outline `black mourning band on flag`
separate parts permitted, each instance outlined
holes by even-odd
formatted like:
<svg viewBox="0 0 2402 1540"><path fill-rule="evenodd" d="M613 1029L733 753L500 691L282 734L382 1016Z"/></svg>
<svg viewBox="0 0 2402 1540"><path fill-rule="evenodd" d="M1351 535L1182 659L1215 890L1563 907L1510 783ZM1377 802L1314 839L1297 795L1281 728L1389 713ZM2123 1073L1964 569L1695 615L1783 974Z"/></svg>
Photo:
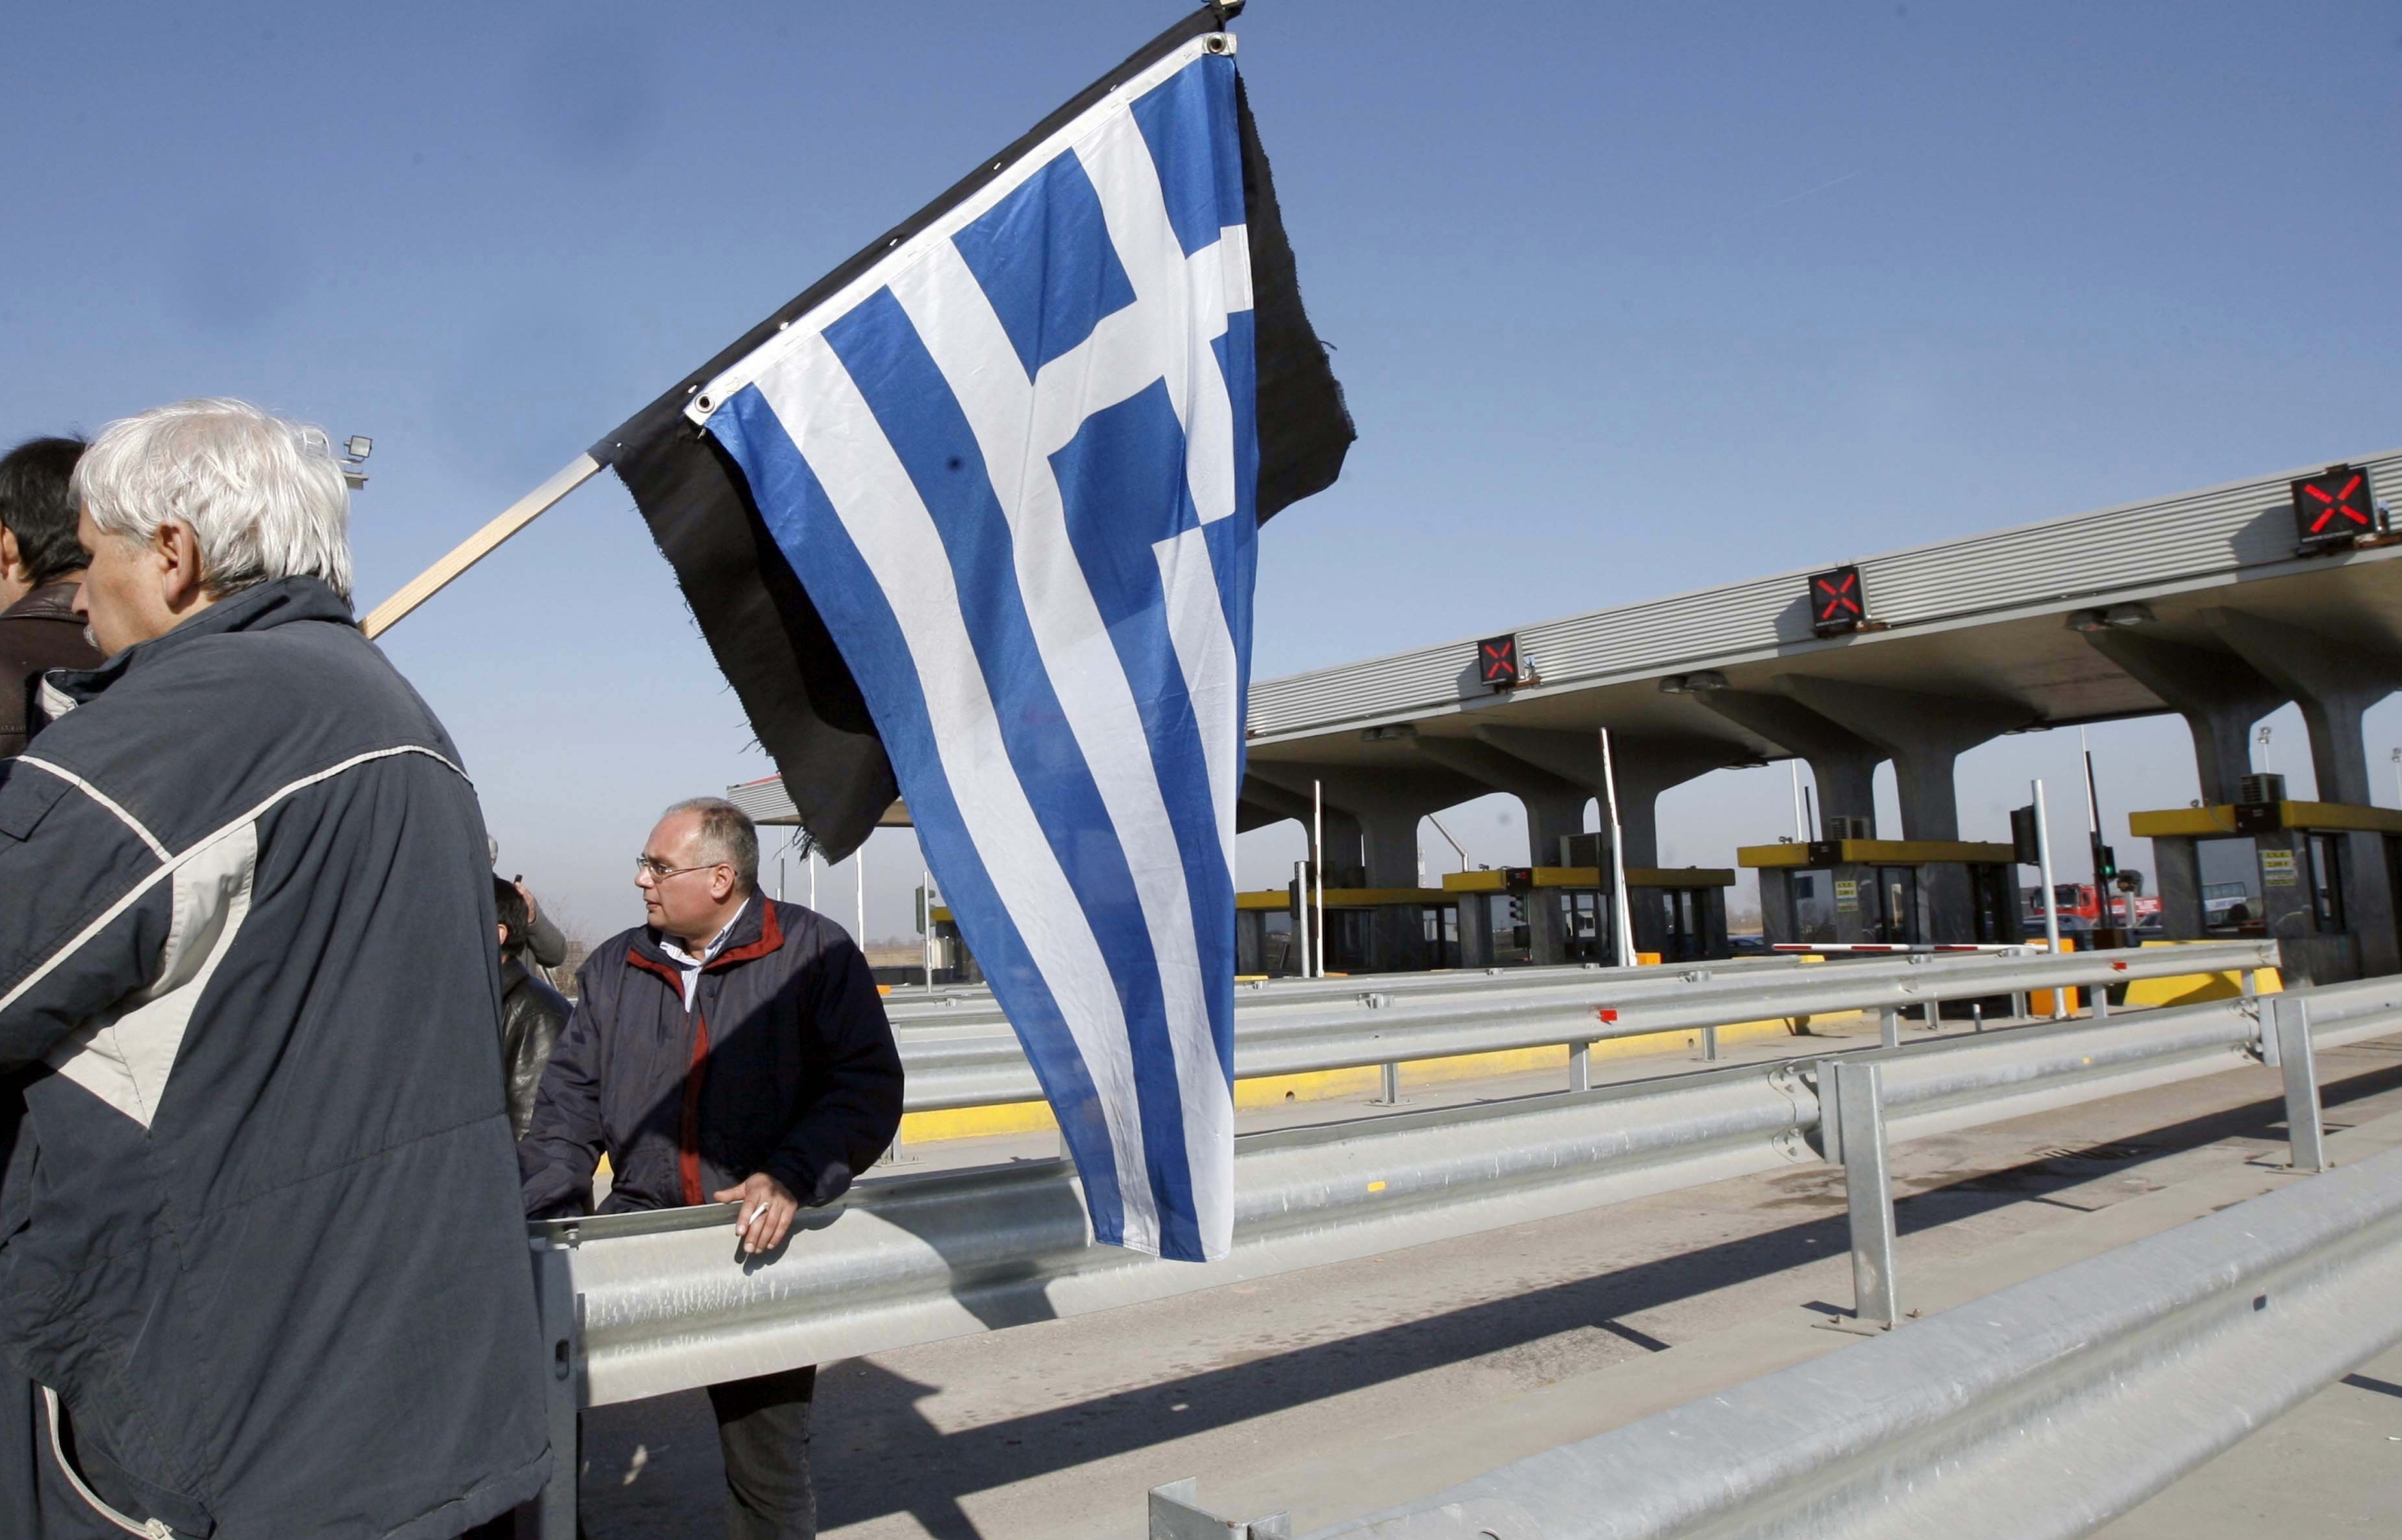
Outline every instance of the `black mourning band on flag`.
<svg viewBox="0 0 2402 1540"><path fill-rule="evenodd" d="M896 795L895 779L858 688L816 609L773 544L739 471L683 412L701 386L750 355L788 323L818 308L894 249L970 198L1114 89L1194 37L1222 30L1240 4L1205 6L1179 21L903 223L889 230L742 336L594 446L592 458L614 470L632 494L763 748L775 763L805 828L830 859L844 859L864 840ZM1261 519L1333 482L1354 433L1323 346L1308 326L1269 172L1238 78L1237 104L1254 296L1260 461L1256 507Z"/></svg>
<svg viewBox="0 0 2402 1540"><path fill-rule="evenodd" d="M1356 431L1323 347L1307 320L1299 290L1295 259L1287 240L1268 166L1238 72L1236 89L1244 169L1246 216L1253 272L1260 470L1256 496L1257 516L1262 524L1283 508L1325 488L1336 480Z"/></svg>

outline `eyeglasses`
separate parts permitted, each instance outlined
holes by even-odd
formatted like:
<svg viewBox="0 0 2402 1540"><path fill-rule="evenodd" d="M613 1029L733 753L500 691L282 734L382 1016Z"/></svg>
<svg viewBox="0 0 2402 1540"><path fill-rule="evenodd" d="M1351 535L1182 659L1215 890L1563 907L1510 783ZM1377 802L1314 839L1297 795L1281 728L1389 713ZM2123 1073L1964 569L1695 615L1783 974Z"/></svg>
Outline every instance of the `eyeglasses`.
<svg viewBox="0 0 2402 1540"><path fill-rule="evenodd" d="M656 858L643 855L635 858L634 864L638 877L646 873L656 881L663 881L670 877L689 872L711 869L727 863L720 862L702 863L681 868L670 867Z"/></svg>

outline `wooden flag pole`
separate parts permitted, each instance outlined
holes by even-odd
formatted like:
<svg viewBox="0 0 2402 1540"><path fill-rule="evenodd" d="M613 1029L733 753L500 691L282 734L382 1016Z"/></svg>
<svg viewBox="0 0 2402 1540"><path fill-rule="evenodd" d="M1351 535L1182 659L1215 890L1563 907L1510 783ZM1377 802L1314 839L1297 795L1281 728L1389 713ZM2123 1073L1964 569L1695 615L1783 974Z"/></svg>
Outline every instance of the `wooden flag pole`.
<svg viewBox="0 0 2402 1540"><path fill-rule="evenodd" d="M371 612L360 627L367 638L374 639L436 593L600 470L600 464L585 453L516 502Z"/></svg>

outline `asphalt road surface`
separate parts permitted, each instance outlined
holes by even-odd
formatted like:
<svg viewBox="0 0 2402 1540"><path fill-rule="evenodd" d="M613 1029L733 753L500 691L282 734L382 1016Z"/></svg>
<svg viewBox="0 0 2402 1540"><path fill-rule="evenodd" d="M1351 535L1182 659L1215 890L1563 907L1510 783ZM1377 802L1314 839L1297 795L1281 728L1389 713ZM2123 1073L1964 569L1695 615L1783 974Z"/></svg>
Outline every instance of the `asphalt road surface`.
<svg viewBox="0 0 2402 1540"><path fill-rule="evenodd" d="M1499 1464L1837 1346L1843 1334L1805 1328L1839 1314L1850 1297L1843 1181L1836 1168L1813 1166L1736 1180L1178 1299L823 1366L815 1417L821 1532L836 1540L1138 1540L1149 1486L1198 1475L1205 1504L1240 1516L1290 1507L1297 1533L1412 1498ZM2277 1072L2252 1068L1895 1148L1903 1302L1940 1307L2291 1180L2251 1162L2284 1148ZM2115 1540L2198 1540L2276 1533L2285 1540L2391 1532L2402 1506L2402 1353L2324 1394L2105 1532ZM697 1392L590 1413L581 1501L590 1540L715 1540L724 1533L721 1465L706 1398ZM2402 1114L2402 1038L2331 1052L2321 1059L2330 1129ZM946 1147L929 1158L946 1163L1049 1150L1042 1139ZM1358 1116L1371 1108L1329 1102L1270 1115L1277 1122ZM1681 1054L1612 1064L1612 1079L1688 1068ZM1526 1093L1547 1080L1448 1088L1446 1100ZM1802 1046L1769 1043L1739 1056L1777 1055Z"/></svg>

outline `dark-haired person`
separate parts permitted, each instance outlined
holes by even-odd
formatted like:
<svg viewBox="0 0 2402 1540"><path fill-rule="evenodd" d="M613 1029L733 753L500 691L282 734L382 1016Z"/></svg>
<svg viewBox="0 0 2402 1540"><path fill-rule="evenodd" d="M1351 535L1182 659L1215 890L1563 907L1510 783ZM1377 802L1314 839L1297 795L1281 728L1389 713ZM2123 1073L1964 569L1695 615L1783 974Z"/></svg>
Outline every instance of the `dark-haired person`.
<svg viewBox="0 0 2402 1540"><path fill-rule="evenodd" d="M798 1207L830 1203L892 1142L902 1109L902 1061L864 956L839 926L804 907L771 901L757 889L758 842L752 820L727 801L702 797L668 808L634 863L648 921L598 946L578 972L578 1003L544 1076L531 1127L518 1148L530 1218L590 1213L597 1159L606 1149L614 1173L605 1213L736 1203L738 1236L746 1253L772 1253L784 1243ZM808 1459L813 1366L709 1387L724 1453L732 1540L810 1540L817 1514Z"/></svg>
<svg viewBox="0 0 2402 1540"><path fill-rule="evenodd" d="M52 668L90 668L102 661L73 605L88 560L76 536L78 513L71 477L86 445L75 437L43 437L26 441L0 459L0 760L22 751L35 717L32 699L41 673Z"/></svg>
<svg viewBox="0 0 2402 1540"><path fill-rule="evenodd" d="M524 1137L543 1075L571 1011L567 999L526 968L524 958L531 926L527 901L521 886L494 874L493 885L502 983L502 1060L513 1137Z"/></svg>

